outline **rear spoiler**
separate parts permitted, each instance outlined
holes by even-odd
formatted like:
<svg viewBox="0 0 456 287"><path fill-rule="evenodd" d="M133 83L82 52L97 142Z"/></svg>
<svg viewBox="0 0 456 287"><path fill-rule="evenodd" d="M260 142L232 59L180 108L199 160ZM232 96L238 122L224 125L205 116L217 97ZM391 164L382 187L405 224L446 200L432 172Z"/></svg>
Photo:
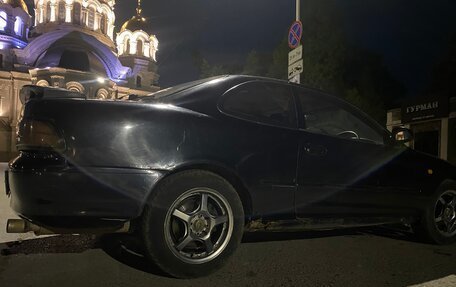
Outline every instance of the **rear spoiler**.
<svg viewBox="0 0 456 287"><path fill-rule="evenodd" d="M65 98L80 99L88 99L85 95L81 93L64 89L51 87L45 87L33 85L26 85L21 88L20 94L20 101L24 104L31 100L50 99L61 99Z"/></svg>

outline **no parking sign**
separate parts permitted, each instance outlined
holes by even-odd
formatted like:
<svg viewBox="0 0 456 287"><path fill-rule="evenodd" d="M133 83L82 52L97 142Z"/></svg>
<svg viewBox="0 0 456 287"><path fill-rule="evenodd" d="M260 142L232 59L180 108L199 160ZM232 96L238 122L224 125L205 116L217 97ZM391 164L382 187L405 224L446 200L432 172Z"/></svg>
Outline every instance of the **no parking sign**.
<svg viewBox="0 0 456 287"><path fill-rule="evenodd" d="M302 30L302 25L301 21L294 21L289 30L288 39L289 48L294 49L299 46L299 45L301 41L303 29Z"/></svg>

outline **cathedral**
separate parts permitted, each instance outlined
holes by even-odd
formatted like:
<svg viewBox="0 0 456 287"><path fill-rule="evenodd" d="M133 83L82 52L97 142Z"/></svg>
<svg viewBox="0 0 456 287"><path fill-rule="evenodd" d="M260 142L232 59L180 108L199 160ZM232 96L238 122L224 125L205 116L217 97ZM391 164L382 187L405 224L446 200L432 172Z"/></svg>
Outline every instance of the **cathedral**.
<svg viewBox="0 0 456 287"><path fill-rule="evenodd" d="M15 153L15 138L16 128L22 107L19 97L21 86L32 84L42 86L57 87L80 92L93 99L118 99L130 94L144 95L159 90L156 55L158 48L158 39L151 32L146 19L142 16L141 0L139 0L135 15L117 30L115 26L115 0L34 0L34 10L33 17L24 0L0 0L0 161L8 161Z"/></svg>

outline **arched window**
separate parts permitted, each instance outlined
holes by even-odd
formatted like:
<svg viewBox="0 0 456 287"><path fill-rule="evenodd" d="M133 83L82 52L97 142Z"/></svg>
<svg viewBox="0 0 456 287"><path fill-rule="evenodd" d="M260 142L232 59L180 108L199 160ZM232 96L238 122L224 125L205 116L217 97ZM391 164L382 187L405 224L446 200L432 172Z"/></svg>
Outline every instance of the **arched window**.
<svg viewBox="0 0 456 287"><path fill-rule="evenodd" d="M136 86L137 88L141 88L142 86L142 78L139 76L137 76L136 79Z"/></svg>
<svg viewBox="0 0 456 287"><path fill-rule="evenodd" d="M92 7L90 9L89 7L88 22L88 27L92 29L94 29L95 19L95 9L96 8Z"/></svg>
<svg viewBox="0 0 456 287"><path fill-rule="evenodd" d="M23 31L23 23L22 19L18 16L17 15L14 26L14 30L16 34L16 35L21 36L22 36L23 33L22 29Z"/></svg>
<svg viewBox="0 0 456 287"><path fill-rule="evenodd" d="M6 26L7 26L7 13L4 11L0 11L0 30L3 31L4 31Z"/></svg>
<svg viewBox="0 0 456 287"><path fill-rule="evenodd" d="M137 43L137 55L139 56L143 56L143 42L142 40L138 40Z"/></svg>
<svg viewBox="0 0 456 287"><path fill-rule="evenodd" d="M100 25L100 31L101 29L102 33L107 34L107 18L106 14L102 14L101 20L100 23L101 27Z"/></svg>
<svg viewBox="0 0 456 287"><path fill-rule="evenodd" d="M125 54L130 54L130 49L131 51L130 46L130 39L128 39L130 38L126 39L125 44Z"/></svg>
<svg viewBox="0 0 456 287"><path fill-rule="evenodd" d="M65 1L61 0L58 5L58 18L59 22L65 22L66 14L66 12Z"/></svg>
<svg viewBox="0 0 456 287"><path fill-rule="evenodd" d="M47 1L46 8L46 22L50 22L51 20L51 5L50 0L48 3Z"/></svg>
<svg viewBox="0 0 456 287"><path fill-rule="evenodd" d="M81 4L77 2L74 2L73 7L73 23L79 25L81 24Z"/></svg>

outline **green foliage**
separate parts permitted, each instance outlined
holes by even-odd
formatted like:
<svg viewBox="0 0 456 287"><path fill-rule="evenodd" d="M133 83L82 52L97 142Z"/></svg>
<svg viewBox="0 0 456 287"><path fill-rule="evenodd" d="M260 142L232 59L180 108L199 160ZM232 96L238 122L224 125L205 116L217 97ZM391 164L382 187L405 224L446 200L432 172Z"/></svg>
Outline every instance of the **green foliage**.
<svg viewBox="0 0 456 287"><path fill-rule="evenodd" d="M288 61L288 57L289 49L286 38L285 37L275 49L272 54L272 61L269 67L268 72L266 76L279 79L287 80Z"/></svg>
<svg viewBox="0 0 456 287"><path fill-rule="evenodd" d="M233 64L228 64L210 65L208 61L204 58L201 55L198 51L194 51L192 56L194 64L198 69L201 78L206 78L219 75L230 74L236 74L240 73L242 69L239 65Z"/></svg>
<svg viewBox="0 0 456 287"><path fill-rule="evenodd" d="M339 93L347 100L367 113L379 122L384 124L386 120L386 109L390 107L395 100L404 96L405 90L401 84L396 80L392 76L385 65L381 56L371 51L356 48L352 48L347 51L345 58L345 64L341 74L341 84Z"/></svg>
<svg viewBox="0 0 456 287"><path fill-rule="evenodd" d="M266 75L269 68L270 62L271 64L271 55L268 53L260 53L255 50L252 50L248 55L245 64L243 68L242 74L249 75Z"/></svg>

